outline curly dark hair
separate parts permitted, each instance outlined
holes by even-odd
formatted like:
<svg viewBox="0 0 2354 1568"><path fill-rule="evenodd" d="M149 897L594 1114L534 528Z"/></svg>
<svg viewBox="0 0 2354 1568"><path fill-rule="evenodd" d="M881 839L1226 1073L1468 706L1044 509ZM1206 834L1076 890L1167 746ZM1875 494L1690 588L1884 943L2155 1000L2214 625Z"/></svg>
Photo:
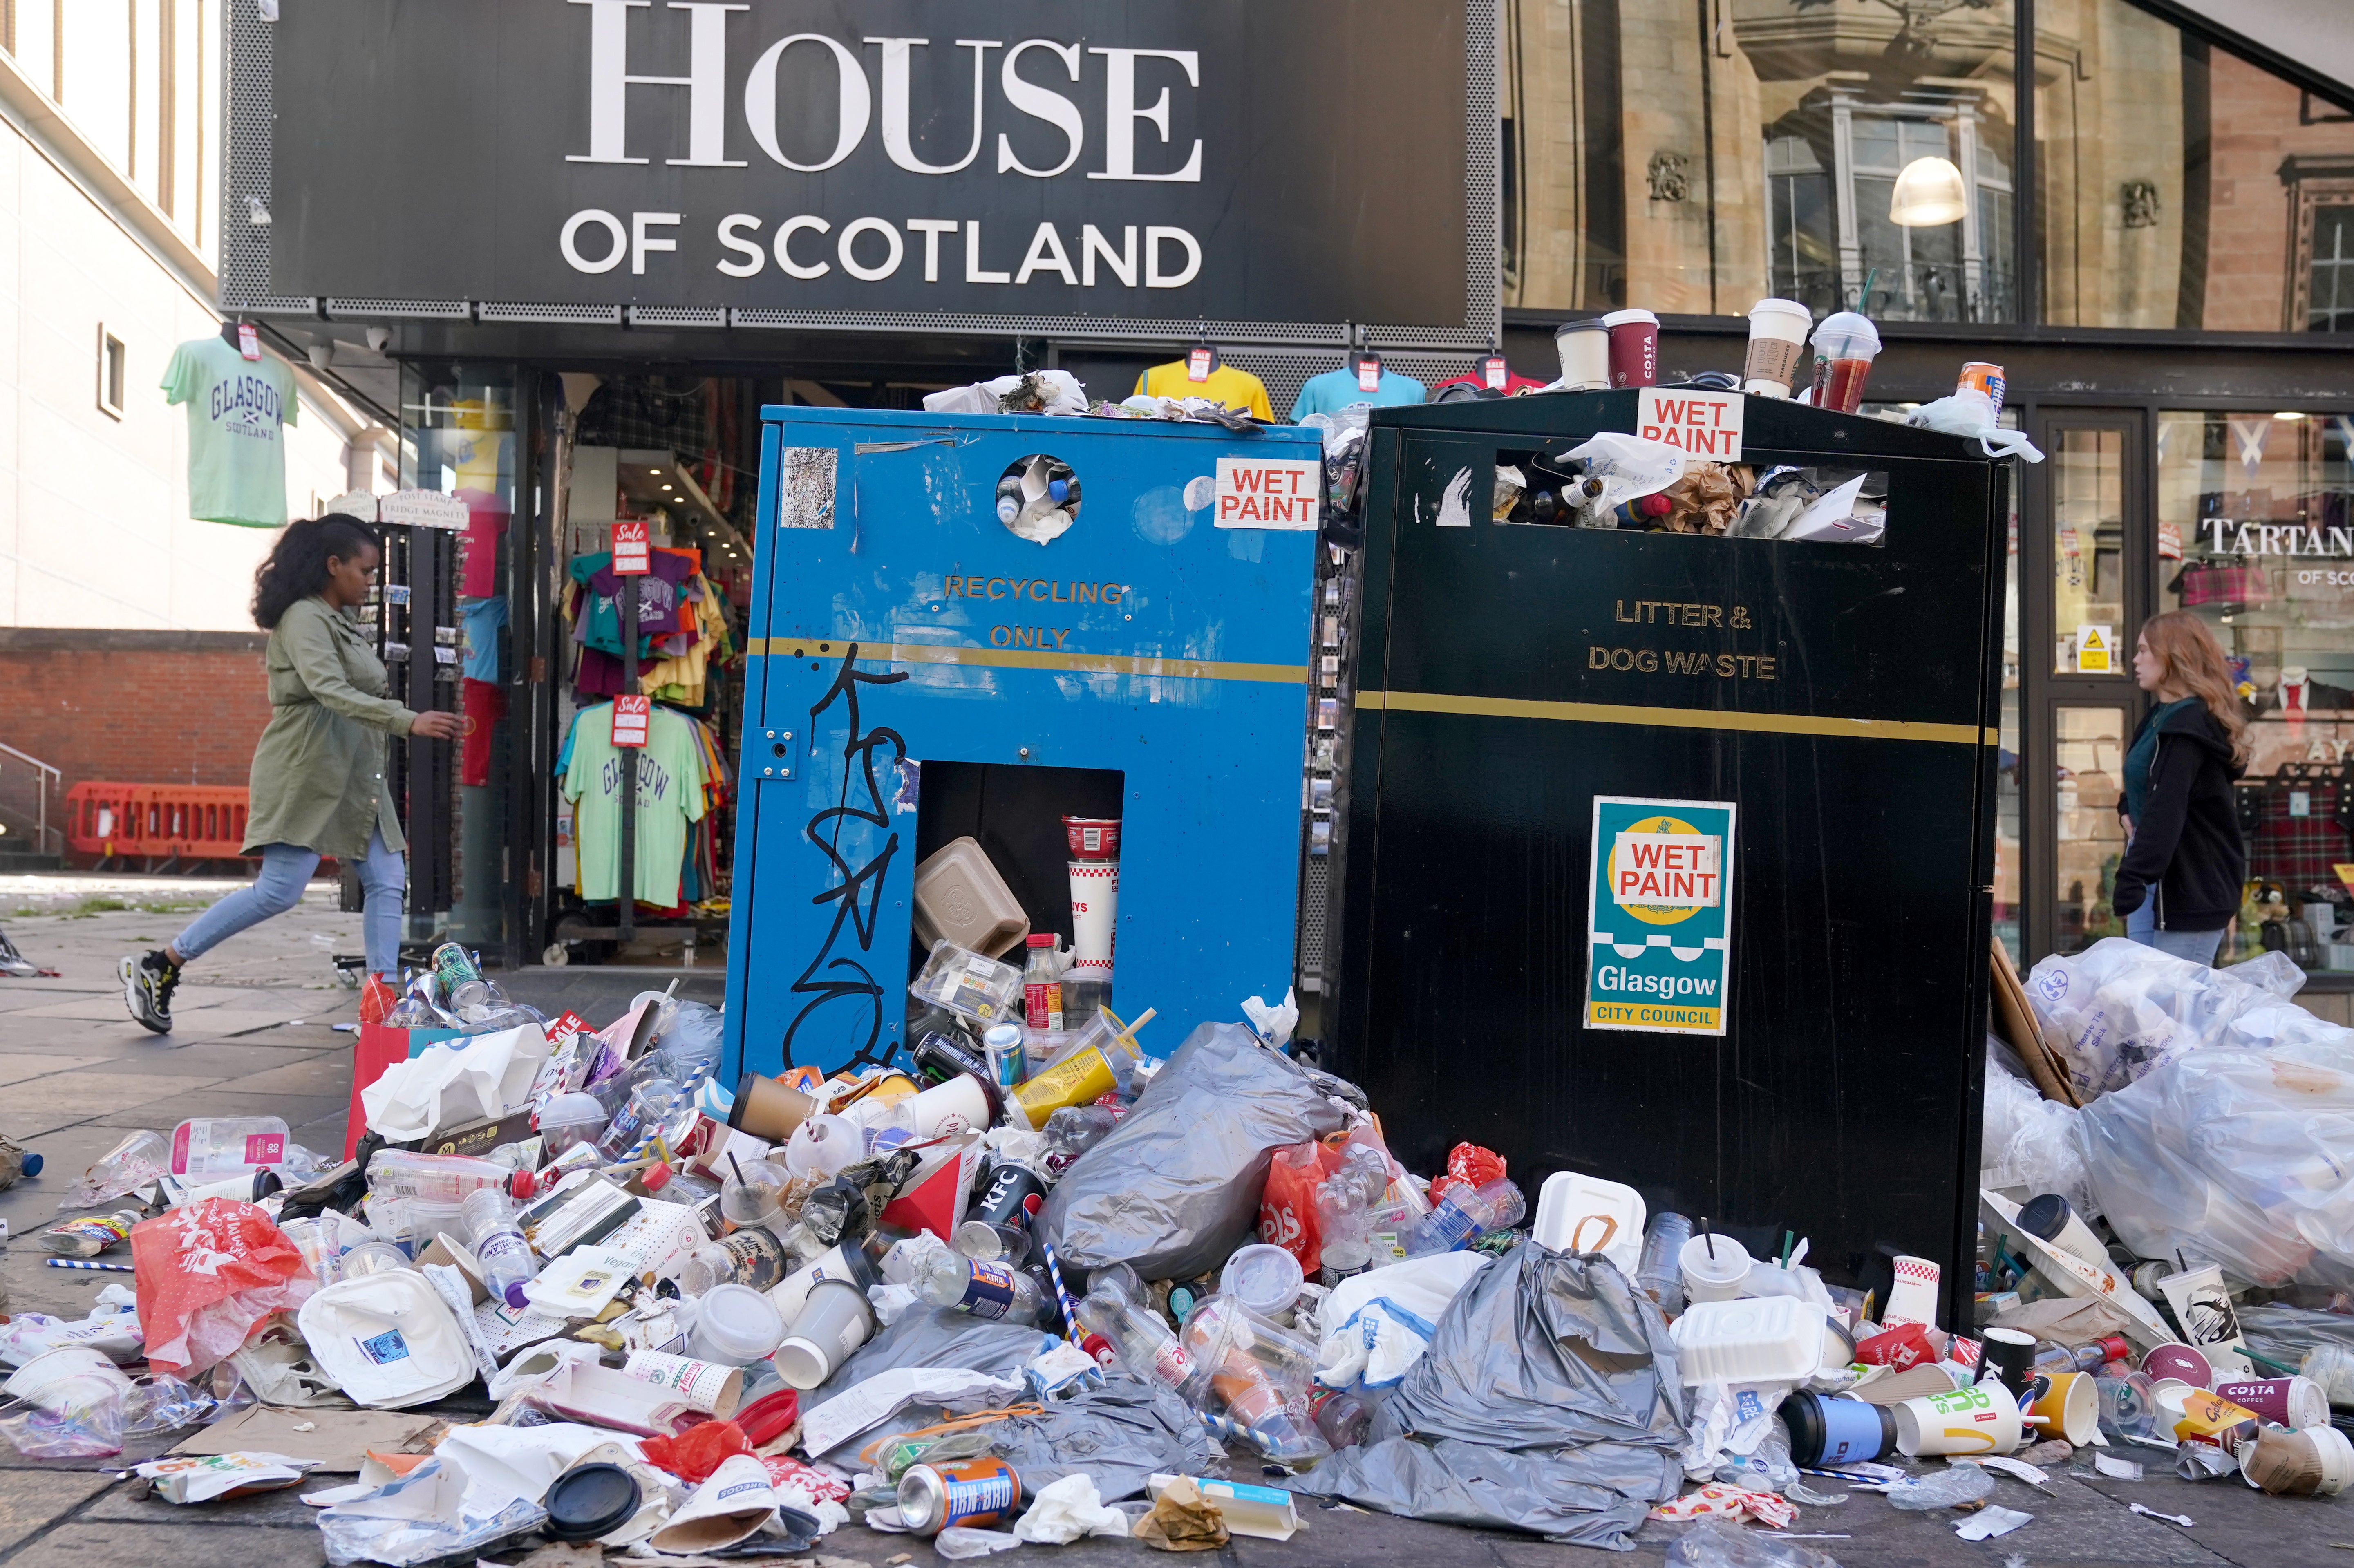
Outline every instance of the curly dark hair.
<svg viewBox="0 0 2354 1568"><path fill-rule="evenodd" d="M375 529L350 514L334 513L316 519L295 521L286 527L256 574L251 612L257 626L272 630L292 604L324 589L329 559L351 560L366 550L382 548Z"/></svg>

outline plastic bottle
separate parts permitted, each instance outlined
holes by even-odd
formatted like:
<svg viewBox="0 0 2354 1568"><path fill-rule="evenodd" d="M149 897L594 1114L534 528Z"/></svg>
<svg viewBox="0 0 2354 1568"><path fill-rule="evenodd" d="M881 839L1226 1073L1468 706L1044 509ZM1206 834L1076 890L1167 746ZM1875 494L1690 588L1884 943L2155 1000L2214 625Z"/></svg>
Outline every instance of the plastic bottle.
<svg viewBox="0 0 2354 1568"><path fill-rule="evenodd" d="M1060 1031L1065 1027L1060 969L1056 965L1054 949L1055 938L1054 933L1034 933L1028 937L1024 984L1026 1022L1031 1029Z"/></svg>
<svg viewBox="0 0 2354 1568"><path fill-rule="evenodd" d="M1359 1144L1349 1149L1339 1170L1319 1185L1316 1193L1321 1240L1321 1283L1330 1289L1372 1265L1372 1210L1379 1203L1390 1181L1386 1160L1373 1149Z"/></svg>
<svg viewBox="0 0 2354 1568"><path fill-rule="evenodd" d="M1361 1445L1372 1422L1373 1406L1354 1394L1344 1391L1320 1390L1310 1395L1310 1407L1316 1429L1334 1449Z"/></svg>
<svg viewBox="0 0 2354 1568"><path fill-rule="evenodd" d="M619 1159L665 1121L682 1096L678 1084L667 1078L654 1077L642 1082L632 1090L628 1104L613 1118L598 1147L608 1159Z"/></svg>
<svg viewBox="0 0 2354 1568"><path fill-rule="evenodd" d="M1138 1375L1172 1390L1196 1410L1203 1407L1209 1398L1210 1376L1159 1319L1135 1302L1117 1278L1102 1277L1078 1305L1076 1313L1083 1326L1109 1343L1119 1361Z"/></svg>
<svg viewBox="0 0 2354 1568"><path fill-rule="evenodd" d="M524 1287L538 1272L531 1248L521 1231L514 1203L497 1187L479 1187L466 1195L461 1204L461 1217L483 1271L483 1281L488 1289L510 1307L520 1309L529 1305Z"/></svg>
<svg viewBox="0 0 2354 1568"><path fill-rule="evenodd" d="M971 1260L945 1249L930 1255L923 1265L917 1281L917 1293L929 1306L956 1308L977 1317L1023 1324L1035 1322L1044 1298L1031 1277L1005 1264Z"/></svg>
<svg viewBox="0 0 2354 1568"><path fill-rule="evenodd" d="M1081 1155L1110 1134L1119 1118L1110 1107L1088 1105L1060 1108L1048 1117L1043 1132L1042 1160L1047 1173L1057 1178Z"/></svg>
<svg viewBox="0 0 2354 1568"><path fill-rule="evenodd" d="M216 1181L246 1174L281 1163L285 1157L289 1135L288 1124L277 1117L200 1118L181 1122L171 1139L170 1173L197 1181Z"/></svg>
<svg viewBox="0 0 2354 1568"><path fill-rule="evenodd" d="M440 1156L398 1150L380 1150L366 1167L369 1197L405 1198L451 1205L461 1204L468 1193L485 1187L500 1190L517 1199L530 1198L536 1183L531 1172L514 1171L492 1161L459 1156Z"/></svg>
<svg viewBox="0 0 2354 1568"><path fill-rule="evenodd" d="M1646 1230L1634 1283L1670 1318L1681 1314L1685 1305L1680 1261L1682 1249L1693 1234L1690 1217L1665 1211L1651 1215Z"/></svg>
<svg viewBox="0 0 2354 1568"><path fill-rule="evenodd" d="M1521 1189L1508 1179L1500 1179L1473 1190L1461 1183L1450 1189L1445 1199L1406 1240L1405 1248L1408 1257L1459 1249L1479 1234L1517 1224L1526 1210Z"/></svg>

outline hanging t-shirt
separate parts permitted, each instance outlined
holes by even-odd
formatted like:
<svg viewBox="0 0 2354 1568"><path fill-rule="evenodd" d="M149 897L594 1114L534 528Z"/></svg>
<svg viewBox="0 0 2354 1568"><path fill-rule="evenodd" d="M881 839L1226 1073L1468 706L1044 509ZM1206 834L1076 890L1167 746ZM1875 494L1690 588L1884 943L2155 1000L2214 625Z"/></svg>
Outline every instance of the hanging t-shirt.
<svg viewBox="0 0 2354 1568"><path fill-rule="evenodd" d="M1383 368L1377 392L1368 393L1362 390L1353 368L1338 369L1311 377L1303 385L1291 410L1290 420L1296 424L1311 413L1336 413L1354 404L1363 403L1381 407L1422 403L1426 391L1420 380Z"/></svg>
<svg viewBox="0 0 2354 1568"><path fill-rule="evenodd" d="M297 423L297 402L292 372L275 357L247 361L237 348L217 335L182 344L174 352L161 385L170 405L188 404L190 516L201 520L259 527L281 527L287 522L285 462L281 427Z"/></svg>
<svg viewBox="0 0 2354 1568"><path fill-rule="evenodd" d="M1263 421L1273 422L1271 404L1263 382L1255 375L1224 364L1217 365L1204 382L1191 381L1184 361L1151 366L1139 377L1135 392L1167 398L1200 397L1214 401L1226 408L1243 409Z"/></svg>
<svg viewBox="0 0 2354 1568"><path fill-rule="evenodd" d="M638 902L666 908L676 906L689 823L704 816L705 802L703 755L690 719L657 705L650 716L648 745L640 749L638 761L634 896ZM622 766L620 750L611 746L610 705L583 710L573 729L571 756L564 781L564 795L577 801L573 835L578 858L581 897L591 902L617 900L620 895L620 838Z"/></svg>
<svg viewBox="0 0 2354 1568"><path fill-rule="evenodd" d="M463 667L464 678L479 682L499 681L498 630L509 623L509 605L504 595L461 604L466 648Z"/></svg>

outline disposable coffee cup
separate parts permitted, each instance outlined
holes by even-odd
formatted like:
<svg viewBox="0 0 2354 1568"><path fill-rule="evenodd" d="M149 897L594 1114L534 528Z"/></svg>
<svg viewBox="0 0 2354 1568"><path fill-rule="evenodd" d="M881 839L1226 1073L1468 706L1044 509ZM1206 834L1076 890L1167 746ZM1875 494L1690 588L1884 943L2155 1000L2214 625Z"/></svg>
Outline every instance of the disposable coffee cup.
<svg viewBox="0 0 2354 1568"><path fill-rule="evenodd" d="M784 1342L777 1348L773 1360L779 1374L790 1387L805 1392L819 1387L873 1333L874 1319L865 1297L855 1286L826 1279L816 1285Z"/></svg>
<svg viewBox="0 0 2354 1568"><path fill-rule="evenodd" d="M2022 1430L2021 1413L2009 1390L1999 1383L1990 1380L1946 1393L1910 1399L1893 1407L1898 1451L1911 1457L1950 1455L2008 1454L2019 1446Z"/></svg>
<svg viewBox="0 0 2354 1568"><path fill-rule="evenodd" d="M2272 1495L2337 1495L2354 1483L2354 1443L2334 1427L2325 1425L2296 1432L2271 1425L2261 1428L2254 1442L2243 1445L2240 1454L2240 1470L2249 1485Z"/></svg>
<svg viewBox="0 0 2354 1568"><path fill-rule="evenodd" d="M1812 321L1811 312L1801 302L1769 297L1755 302L1749 313L1750 333L1744 372L1743 390L1746 393L1781 398L1789 398L1796 385L1796 372Z"/></svg>
<svg viewBox="0 0 2354 1568"><path fill-rule="evenodd" d="M2259 1380L2220 1380L2213 1392L2222 1398L2251 1410L2264 1420L2295 1430L2329 1425L2329 1404L2320 1385L2310 1378L2294 1375Z"/></svg>
<svg viewBox="0 0 2354 1568"><path fill-rule="evenodd" d="M1611 385L1609 331L1601 317L1586 317L1564 323L1555 330L1555 344L1561 367L1563 389L1573 391L1607 390Z"/></svg>
<svg viewBox="0 0 2354 1568"><path fill-rule="evenodd" d="M1723 1234L1696 1236L1683 1246L1679 1260L1688 1303L1736 1299L1746 1280L1753 1261L1741 1244Z"/></svg>
<svg viewBox="0 0 2354 1568"><path fill-rule="evenodd" d="M2031 1335L2014 1330L1989 1327L1984 1333L1983 1361L1995 1376L2018 1397L2023 1397L2034 1379L2035 1342Z"/></svg>
<svg viewBox="0 0 2354 1568"><path fill-rule="evenodd" d="M787 1141L804 1122L818 1113L817 1102L809 1095L775 1079L749 1072L738 1080L727 1126L773 1143Z"/></svg>
<svg viewBox="0 0 2354 1568"><path fill-rule="evenodd" d="M2031 1199L2020 1210L2017 1220L2020 1228L2061 1251L2068 1253L2099 1269L2106 1270L2113 1266L2105 1246L2063 1196L2048 1192Z"/></svg>
<svg viewBox="0 0 2354 1568"><path fill-rule="evenodd" d="M721 1420L731 1418L740 1403L744 1378L742 1369L661 1352L642 1351L631 1353L622 1369L626 1375L673 1391L694 1410Z"/></svg>
<svg viewBox="0 0 2354 1568"><path fill-rule="evenodd" d="M649 1539L657 1552L695 1554L717 1551L748 1539L776 1515L779 1506L773 1482L762 1460L745 1453L727 1457L675 1515Z"/></svg>
<svg viewBox="0 0 2354 1568"><path fill-rule="evenodd" d="M1628 309L1608 313L1600 319L1607 331L1610 382L1614 387L1640 387L1657 384L1659 318L1649 310Z"/></svg>
<svg viewBox="0 0 2354 1568"><path fill-rule="evenodd" d="M2218 1375L2245 1378L2250 1369L2240 1354L2243 1345L2242 1329L2219 1266L2204 1263L2162 1277L2157 1283L2186 1342L2200 1351Z"/></svg>
<svg viewBox="0 0 2354 1568"><path fill-rule="evenodd" d="M1792 1460L1801 1466L1829 1467L1876 1461L1895 1447L1895 1421L1891 1408L1853 1400L1796 1393L1784 1401L1777 1413L1789 1433Z"/></svg>
<svg viewBox="0 0 2354 1568"><path fill-rule="evenodd" d="M2081 1446L2092 1443L2099 1430L2100 1394L2089 1374L2079 1372L2044 1374L2037 1378L2025 1419L2041 1429L2043 1436L2062 1437L2073 1446Z"/></svg>
<svg viewBox="0 0 2354 1568"><path fill-rule="evenodd" d="M2155 1382L2179 1380L2191 1387L2210 1388L2215 1380L2215 1374L2206 1356L2187 1345L2170 1344L2155 1347L2144 1355L2138 1369Z"/></svg>
<svg viewBox="0 0 2354 1568"><path fill-rule="evenodd" d="M1894 1281L1882 1319L1884 1324L1916 1322L1935 1326L1941 1267L1935 1261L1902 1255L1893 1260Z"/></svg>

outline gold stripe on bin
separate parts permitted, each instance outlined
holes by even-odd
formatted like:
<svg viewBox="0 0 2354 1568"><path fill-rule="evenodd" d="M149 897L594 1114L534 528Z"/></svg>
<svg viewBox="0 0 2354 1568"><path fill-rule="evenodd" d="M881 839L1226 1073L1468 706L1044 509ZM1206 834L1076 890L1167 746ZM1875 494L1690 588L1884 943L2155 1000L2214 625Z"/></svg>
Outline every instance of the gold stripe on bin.
<svg viewBox="0 0 2354 1568"><path fill-rule="evenodd" d="M1396 691L1359 692L1354 700L1358 708L1571 722L1976 745L1999 745L1999 731L1967 725L1531 700Z"/></svg>
<svg viewBox="0 0 2354 1568"><path fill-rule="evenodd" d="M1308 677L1307 666L1199 660L1154 656L1056 652L937 644L871 643L858 642L860 662L1047 671L1059 673L1100 674L1304 684ZM837 657L851 645L849 641L774 638L748 638L745 649L750 656L821 659Z"/></svg>

